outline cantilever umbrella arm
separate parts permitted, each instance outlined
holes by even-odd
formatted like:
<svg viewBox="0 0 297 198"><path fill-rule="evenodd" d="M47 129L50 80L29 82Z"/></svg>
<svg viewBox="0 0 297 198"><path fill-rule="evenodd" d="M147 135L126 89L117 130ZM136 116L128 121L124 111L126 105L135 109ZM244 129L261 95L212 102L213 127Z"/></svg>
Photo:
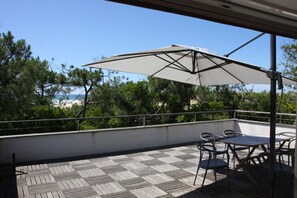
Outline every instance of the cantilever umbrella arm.
<svg viewBox="0 0 297 198"><path fill-rule="evenodd" d="M156 77L200 86L236 84L270 84L270 79L266 76L267 71L266 69L253 65L215 54L209 50L201 48L179 45L173 45L167 47L140 52L113 56L84 66L95 67L112 70L134 73ZM287 78L283 78L283 84L296 84L296 81Z"/></svg>

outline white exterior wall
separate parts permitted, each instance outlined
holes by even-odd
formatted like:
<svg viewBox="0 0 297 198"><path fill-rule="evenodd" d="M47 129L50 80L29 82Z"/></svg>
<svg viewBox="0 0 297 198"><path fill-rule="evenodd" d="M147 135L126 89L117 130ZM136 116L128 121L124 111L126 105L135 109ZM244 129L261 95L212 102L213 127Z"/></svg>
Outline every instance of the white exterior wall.
<svg viewBox="0 0 297 198"><path fill-rule="evenodd" d="M87 131L74 132L54 133L41 134L23 135L7 137L0 137L0 164L5 163L11 163L12 157L12 153L16 153L16 162L24 162L41 160L65 158L109 153L141 149L146 149L156 147L193 142L200 140L200 133L206 131L222 135L221 134L224 129L230 129L234 128L234 120L221 120L223 121L199 122L164 125L152 126L115 129L110 129Z"/></svg>
<svg viewBox="0 0 297 198"><path fill-rule="evenodd" d="M238 120L234 129L242 132L242 134L249 135L260 136L269 137L270 135L270 125L269 123L254 121L242 120ZM276 127L276 134L282 132L296 132L296 128L292 125L293 126L277 124Z"/></svg>
<svg viewBox="0 0 297 198"><path fill-rule="evenodd" d="M12 159L12 153L16 153L16 162L25 162L43 160L76 157L90 155L103 154L133 150L143 149L187 143L199 141L201 133L206 131L221 135L225 129L233 129L238 130L247 135L269 136L269 123L265 123L252 121L235 120L231 120L211 121L175 124L152 126L115 129L110 129L87 131L74 132L54 133L40 134L24 135L5 137L0 137L0 164L7 163L11 163ZM288 131L294 132L296 130L294 126L286 126L277 126L277 132Z"/></svg>

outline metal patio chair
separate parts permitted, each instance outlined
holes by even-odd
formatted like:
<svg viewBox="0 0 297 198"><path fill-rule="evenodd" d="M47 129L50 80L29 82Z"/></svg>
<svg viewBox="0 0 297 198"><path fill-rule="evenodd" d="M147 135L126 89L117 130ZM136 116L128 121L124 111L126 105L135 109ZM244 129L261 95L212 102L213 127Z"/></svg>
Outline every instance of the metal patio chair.
<svg viewBox="0 0 297 198"><path fill-rule="evenodd" d="M221 136L219 136L209 132L204 132L200 134L200 138L201 138L203 142L211 143L211 144L215 145L215 143L224 138Z"/></svg>
<svg viewBox="0 0 297 198"><path fill-rule="evenodd" d="M280 156L283 164L284 163L285 163L289 165L293 166L295 157L295 148L296 134L293 132L283 132L276 134L276 138L287 137L288 137L291 139L283 145L284 146L278 145L278 148L274 149L276 150L276 154ZM288 157L287 158L287 161L284 160L284 156Z"/></svg>
<svg viewBox="0 0 297 198"><path fill-rule="evenodd" d="M202 132L200 135L201 140L205 143L209 143L213 145L217 151L224 151L228 150L228 148L220 146L217 145L218 142L223 139L223 136L219 136L209 132ZM224 160L224 155L222 157Z"/></svg>
<svg viewBox="0 0 297 198"><path fill-rule="evenodd" d="M240 132L229 129L225 130L224 130L223 134L224 138L231 138L238 137L242 136L242 133ZM241 150L248 150L249 153L249 148L248 146L244 146L234 145L234 150L240 151ZM233 167L235 167L235 159L233 155L232 159L233 163Z"/></svg>
<svg viewBox="0 0 297 198"><path fill-rule="evenodd" d="M195 185L196 181L199 171L200 168L205 169L205 174L204 172L203 180L201 186L201 190L203 188L206 176L209 169L213 170L215 178L215 181L217 181L217 176L216 174L217 170L222 169L226 169L227 172L226 175L229 183L229 155L227 150L217 150L215 146L216 145L211 142L206 142L202 140L202 142L197 143L197 147L200 153L199 160L195 177L193 184L194 185ZM227 160L222 159L217 157L221 155L225 155L227 156Z"/></svg>
<svg viewBox="0 0 297 198"><path fill-rule="evenodd" d="M274 173L286 179L290 179L290 183L293 184L294 176L294 164L291 164L283 163L282 156L282 154L277 154L276 158L275 159L274 169ZM264 170L268 173L270 167L269 158L269 153L265 152L263 153L261 153L258 155L258 159L260 167L258 170L258 185L259 187L261 177L263 177L264 176L260 173ZM265 179L267 180L266 177Z"/></svg>

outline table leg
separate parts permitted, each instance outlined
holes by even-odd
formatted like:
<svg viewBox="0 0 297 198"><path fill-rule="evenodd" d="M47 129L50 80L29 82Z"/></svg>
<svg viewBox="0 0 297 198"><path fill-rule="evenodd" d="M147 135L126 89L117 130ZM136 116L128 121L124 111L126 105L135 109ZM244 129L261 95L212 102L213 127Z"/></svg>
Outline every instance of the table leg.
<svg viewBox="0 0 297 198"><path fill-rule="evenodd" d="M244 172L252 182L256 185L257 185L257 183L254 178L253 178L249 172L245 167L246 162L248 161L253 153L257 147L252 147L252 148L249 152L247 156L244 158L239 158L239 157L234 147L231 146L233 145L228 144L228 147L231 151L233 155L236 159L238 162L238 163L235 168L230 174L234 174L235 172L241 168L242 168Z"/></svg>

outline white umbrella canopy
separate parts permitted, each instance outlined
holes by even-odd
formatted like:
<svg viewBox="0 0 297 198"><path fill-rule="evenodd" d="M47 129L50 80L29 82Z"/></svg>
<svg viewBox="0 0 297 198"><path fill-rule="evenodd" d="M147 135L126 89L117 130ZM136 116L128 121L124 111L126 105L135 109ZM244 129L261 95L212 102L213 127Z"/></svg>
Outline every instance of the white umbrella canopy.
<svg viewBox="0 0 297 198"><path fill-rule="evenodd" d="M249 64L237 61L224 56L220 56L206 49L179 45L172 45L172 46L130 54L124 54L111 57L85 65L84 66L94 67L119 71L133 73L141 74L185 83L202 86L233 84L270 84L270 79L267 75L268 70ZM296 81L287 78L283 78L283 84L288 84L295 85Z"/></svg>

